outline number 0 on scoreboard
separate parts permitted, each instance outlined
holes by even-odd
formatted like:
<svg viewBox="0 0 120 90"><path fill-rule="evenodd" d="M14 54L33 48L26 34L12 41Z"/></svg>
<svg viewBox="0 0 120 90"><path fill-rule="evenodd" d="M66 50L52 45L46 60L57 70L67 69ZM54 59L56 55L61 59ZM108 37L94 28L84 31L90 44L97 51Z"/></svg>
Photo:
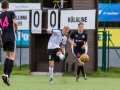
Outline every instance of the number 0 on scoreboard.
<svg viewBox="0 0 120 90"><path fill-rule="evenodd" d="M32 10L31 20L32 18L31 23L31 32L34 34L40 34L42 30L42 10Z"/></svg>

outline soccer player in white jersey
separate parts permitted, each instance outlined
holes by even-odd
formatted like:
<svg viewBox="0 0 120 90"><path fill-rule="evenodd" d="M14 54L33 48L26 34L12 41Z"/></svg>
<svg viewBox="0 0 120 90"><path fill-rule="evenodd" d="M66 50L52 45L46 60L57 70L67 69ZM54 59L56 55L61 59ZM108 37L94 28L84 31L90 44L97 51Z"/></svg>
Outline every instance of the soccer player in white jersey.
<svg viewBox="0 0 120 90"><path fill-rule="evenodd" d="M62 30L58 29L51 29L53 30L49 29L46 30L48 34L52 34L49 40L47 50L47 54L49 61L49 71L50 79L50 83L53 83L53 75L54 63L54 59L57 55L62 61L65 61L68 56L68 53L65 52L65 46L67 39L66 35L68 34L70 29L69 26L64 26ZM61 46L60 48L60 44L62 44Z"/></svg>

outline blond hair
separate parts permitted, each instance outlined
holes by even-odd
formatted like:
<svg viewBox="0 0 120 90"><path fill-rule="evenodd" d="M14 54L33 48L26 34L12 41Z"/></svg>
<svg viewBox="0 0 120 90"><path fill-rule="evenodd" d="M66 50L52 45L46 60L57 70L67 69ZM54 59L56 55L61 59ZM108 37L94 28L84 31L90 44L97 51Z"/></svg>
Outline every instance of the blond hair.
<svg viewBox="0 0 120 90"><path fill-rule="evenodd" d="M70 27L68 26L64 26L64 28L62 29L66 30L70 30Z"/></svg>

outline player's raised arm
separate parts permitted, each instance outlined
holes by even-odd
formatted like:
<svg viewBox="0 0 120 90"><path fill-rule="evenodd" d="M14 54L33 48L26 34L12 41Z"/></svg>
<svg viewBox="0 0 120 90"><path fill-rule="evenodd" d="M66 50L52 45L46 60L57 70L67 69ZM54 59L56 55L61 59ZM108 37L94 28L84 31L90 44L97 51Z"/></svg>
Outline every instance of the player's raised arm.
<svg viewBox="0 0 120 90"><path fill-rule="evenodd" d="M67 43L67 38L68 37L64 36L63 35L61 45L61 49L64 55L65 55L66 51L65 52L66 41Z"/></svg>
<svg viewBox="0 0 120 90"><path fill-rule="evenodd" d="M59 29L46 29L46 30L48 34L57 33L61 33L63 31Z"/></svg>
<svg viewBox="0 0 120 90"><path fill-rule="evenodd" d="M73 44L73 40L69 37L69 39L68 40L71 45Z"/></svg>
<svg viewBox="0 0 120 90"><path fill-rule="evenodd" d="M77 46L76 43L74 43L72 39L69 37L68 42L69 40L69 43L75 47Z"/></svg>

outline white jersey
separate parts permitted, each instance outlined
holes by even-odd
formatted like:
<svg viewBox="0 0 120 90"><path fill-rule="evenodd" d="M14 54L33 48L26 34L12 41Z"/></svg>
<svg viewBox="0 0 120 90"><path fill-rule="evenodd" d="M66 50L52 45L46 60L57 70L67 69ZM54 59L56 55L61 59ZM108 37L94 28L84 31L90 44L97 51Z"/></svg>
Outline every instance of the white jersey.
<svg viewBox="0 0 120 90"><path fill-rule="evenodd" d="M67 37L62 35L62 30L54 29L51 31L53 32L49 40L47 49L51 49L60 48L60 44L61 44L65 45L67 40Z"/></svg>

